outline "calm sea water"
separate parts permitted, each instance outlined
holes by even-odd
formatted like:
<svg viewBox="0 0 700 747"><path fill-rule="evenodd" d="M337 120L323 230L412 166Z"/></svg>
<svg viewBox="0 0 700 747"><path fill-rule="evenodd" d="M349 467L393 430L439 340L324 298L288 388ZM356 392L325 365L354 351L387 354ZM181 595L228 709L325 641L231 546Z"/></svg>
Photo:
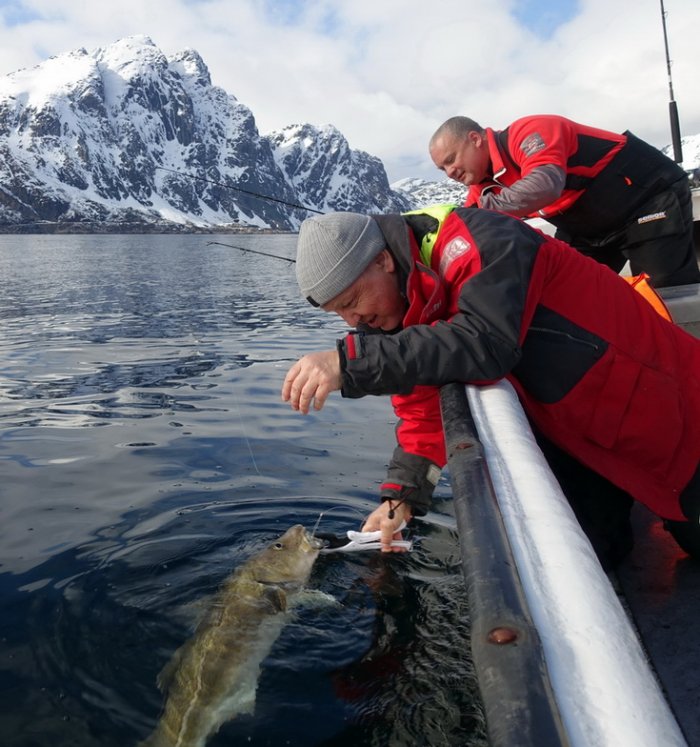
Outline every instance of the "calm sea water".
<svg viewBox="0 0 700 747"><path fill-rule="evenodd" d="M298 296L292 264L206 243L211 239L293 257L294 236L0 236L0 693L0 743L5 747L122 747L135 744L152 730L163 703L155 678L174 650L188 637L208 597L235 567L295 522L312 528L322 512L321 531L356 530L376 502L376 491L393 446L393 417L387 398L346 401L334 394L323 411L303 418L280 401L279 392L288 365L304 352L330 347L343 329L341 321L310 308ZM377 553L320 556L309 584L337 598L339 609L303 608L283 631L262 670L255 713L227 723L209 745L485 745L486 739L469 653L469 620L448 485L440 484L434 512L412 529L417 548L409 555L386 558Z"/></svg>

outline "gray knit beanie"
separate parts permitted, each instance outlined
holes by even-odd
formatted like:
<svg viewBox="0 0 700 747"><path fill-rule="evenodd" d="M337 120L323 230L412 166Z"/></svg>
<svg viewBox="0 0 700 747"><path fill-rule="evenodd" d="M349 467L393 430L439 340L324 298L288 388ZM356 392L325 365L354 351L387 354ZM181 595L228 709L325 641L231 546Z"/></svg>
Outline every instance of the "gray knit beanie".
<svg viewBox="0 0 700 747"><path fill-rule="evenodd" d="M301 225L297 244L296 275L302 295L314 306L322 306L348 288L362 273L370 263L386 246L386 241L377 223L370 216L347 212L343 213L330 213L307 219Z"/></svg>

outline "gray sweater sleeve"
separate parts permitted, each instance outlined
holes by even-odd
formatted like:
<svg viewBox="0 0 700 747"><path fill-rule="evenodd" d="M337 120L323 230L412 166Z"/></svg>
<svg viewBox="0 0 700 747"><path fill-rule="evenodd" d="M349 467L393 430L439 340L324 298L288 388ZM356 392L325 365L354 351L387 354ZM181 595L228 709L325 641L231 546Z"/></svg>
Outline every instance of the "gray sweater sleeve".
<svg viewBox="0 0 700 747"><path fill-rule="evenodd" d="M561 168L553 164L548 164L535 169L509 187L503 187L499 193L492 190L483 191L479 199L479 206L483 208L497 210L521 217L527 216L552 203L561 195L566 181L566 172Z"/></svg>

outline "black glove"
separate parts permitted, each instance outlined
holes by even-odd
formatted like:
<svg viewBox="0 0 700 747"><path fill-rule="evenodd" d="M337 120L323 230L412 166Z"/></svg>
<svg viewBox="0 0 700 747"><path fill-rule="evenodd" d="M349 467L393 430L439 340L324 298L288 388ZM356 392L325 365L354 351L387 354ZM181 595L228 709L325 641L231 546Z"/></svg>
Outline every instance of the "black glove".
<svg viewBox="0 0 700 747"><path fill-rule="evenodd" d="M406 452L400 447L396 447L387 472L387 480L381 485L380 494L381 503L390 499L394 508L401 503L406 503L410 508L413 516L424 516L430 507L432 495L441 473L441 469L427 458Z"/></svg>

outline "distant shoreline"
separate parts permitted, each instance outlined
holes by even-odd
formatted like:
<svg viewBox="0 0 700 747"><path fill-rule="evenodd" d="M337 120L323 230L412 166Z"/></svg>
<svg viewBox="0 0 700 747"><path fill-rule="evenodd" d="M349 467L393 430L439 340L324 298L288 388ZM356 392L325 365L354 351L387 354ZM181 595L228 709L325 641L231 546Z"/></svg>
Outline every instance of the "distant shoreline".
<svg viewBox="0 0 700 747"><path fill-rule="evenodd" d="M203 226L185 225L169 223L157 224L118 222L114 223L80 222L39 222L35 223L9 224L0 224L0 235L33 234L277 234L284 235L297 233L289 230L251 227L227 226Z"/></svg>

